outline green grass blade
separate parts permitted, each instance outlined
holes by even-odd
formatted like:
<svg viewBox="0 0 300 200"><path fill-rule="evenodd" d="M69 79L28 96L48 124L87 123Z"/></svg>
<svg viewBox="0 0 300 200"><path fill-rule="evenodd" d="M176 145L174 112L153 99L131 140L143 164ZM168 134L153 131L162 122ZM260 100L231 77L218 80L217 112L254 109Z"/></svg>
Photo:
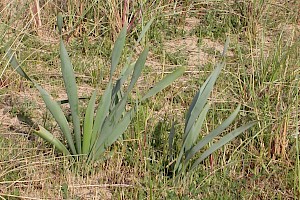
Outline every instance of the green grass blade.
<svg viewBox="0 0 300 200"><path fill-rule="evenodd" d="M51 113L60 127L60 128L66 139L73 155L77 154L76 153L76 151L73 140L68 123L66 118L62 110L57 102L53 100L49 94L40 86L37 84L35 84L35 86L39 91L45 103L47 108Z"/></svg>
<svg viewBox="0 0 300 200"><path fill-rule="evenodd" d="M240 109L240 104L231 115L220 125L209 134L207 135L200 141L187 153L186 160L188 160L190 159L207 144L211 141L217 136L221 134L233 121L236 117Z"/></svg>
<svg viewBox="0 0 300 200"><path fill-rule="evenodd" d="M127 25L125 25L122 29L115 43L112 53L111 63L110 76L110 80L111 80L114 73L121 57L122 50L124 49L126 35L127 29Z"/></svg>
<svg viewBox="0 0 300 200"><path fill-rule="evenodd" d="M197 96L197 100L193 100L192 105L191 105L187 115L187 119L184 133L185 137L192 127L202 110L207 101L208 98L219 75L223 66L224 66L224 63L220 64L219 63L205 83L200 89L200 92L195 96Z"/></svg>
<svg viewBox="0 0 300 200"><path fill-rule="evenodd" d="M72 116L76 145L77 153L81 155L81 138L80 121L78 111L78 96L76 82L74 73L72 65L69 57L63 42L61 38L60 41L60 50L61 68L64 82L69 102Z"/></svg>
<svg viewBox="0 0 300 200"><path fill-rule="evenodd" d="M70 155L70 153L63 144L48 131L44 128L41 126L39 126L39 128L40 130L34 133L37 135L50 143L62 153L65 155Z"/></svg>
<svg viewBox="0 0 300 200"><path fill-rule="evenodd" d="M175 122L173 122L171 128L169 135L168 142L169 146L168 144L169 149L168 150L170 161L171 161L173 155L172 151L173 153L173 148L175 133Z"/></svg>
<svg viewBox="0 0 300 200"><path fill-rule="evenodd" d="M223 59L225 57L229 47L230 39L231 38L227 37L223 50L222 55Z"/></svg>
<svg viewBox="0 0 300 200"><path fill-rule="evenodd" d="M8 49L6 55L9 60L10 63L14 70L20 75L28 80L32 82L31 78L26 74L19 64L14 54L11 49Z"/></svg>
<svg viewBox="0 0 300 200"><path fill-rule="evenodd" d="M137 43L139 43L141 40L145 35L145 34L149 29L154 20L154 18L150 19L150 20L143 29L136 42Z"/></svg>
<svg viewBox="0 0 300 200"><path fill-rule="evenodd" d="M200 163L201 162L210 155L214 152L219 149L226 144L232 140L246 130L252 127L256 122L251 122L238 128L229 133L223 137L217 142L215 143L199 157L193 164L191 168L191 170L195 169Z"/></svg>
<svg viewBox="0 0 300 200"><path fill-rule="evenodd" d="M175 71L168 75L160 81L142 97L141 101L143 101L152 96L153 96L165 88L169 85L175 80L179 77L185 72L185 68L184 67L180 67L175 70Z"/></svg>
<svg viewBox="0 0 300 200"><path fill-rule="evenodd" d="M91 140L92 133L93 129L93 122L95 105L96 97L96 91L94 91L92 96L89 102L88 106L86 110L84 122L83 134L83 138L82 153L84 154L88 154L90 150Z"/></svg>

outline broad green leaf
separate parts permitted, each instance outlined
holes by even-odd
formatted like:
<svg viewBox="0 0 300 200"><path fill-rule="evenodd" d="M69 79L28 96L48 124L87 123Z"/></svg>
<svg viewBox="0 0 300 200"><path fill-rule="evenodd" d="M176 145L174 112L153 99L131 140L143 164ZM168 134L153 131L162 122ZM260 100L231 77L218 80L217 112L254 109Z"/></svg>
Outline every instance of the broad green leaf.
<svg viewBox="0 0 300 200"><path fill-rule="evenodd" d="M195 123L188 133L186 138L184 138L184 144L183 146L185 150L185 152L190 151L190 150L195 142L201 131L201 128L206 117L208 111L210 107L210 103L206 103L208 104L204 107Z"/></svg>
<svg viewBox="0 0 300 200"><path fill-rule="evenodd" d="M147 57L149 51L149 47L146 47L142 53L140 55L138 59L135 64L134 69L131 80L130 84L126 92L128 94L133 88L135 84L140 76L143 69L144 68Z"/></svg>
<svg viewBox="0 0 300 200"><path fill-rule="evenodd" d="M150 97L155 95L156 94L161 91L168 86L175 80L179 77L185 72L185 68L184 67L180 67L175 70L175 71L168 75L160 81L142 97L141 101L143 101Z"/></svg>
<svg viewBox="0 0 300 200"><path fill-rule="evenodd" d="M61 68L64 82L69 102L72 116L76 145L77 153L81 155L81 138L80 121L78 111L78 98L76 82L72 64L69 57L63 42L61 38L60 40L60 50Z"/></svg>
<svg viewBox="0 0 300 200"><path fill-rule="evenodd" d="M211 74L206 80L199 90L193 98L192 102L189 107L189 109L186 116L185 125L185 133L186 131L188 122L189 122L191 115L192 112L197 102L198 102L201 95L204 89L209 81L211 77Z"/></svg>
<svg viewBox="0 0 300 200"><path fill-rule="evenodd" d="M127 29L127 25L125 25L122 29L115 43L112 53L111 63L110 76L110 80L111 80L114 73L121 57L122 50L124 49L126 35Z"/></svg>
<svg viewBox="0 0 300 200"><path fill-rule="evenodd" d="M69 146L71 150L72 154L76 154L76 151L71 133L69 127L68 123L65 116L58 103L52 99L52 97L48 94L46 90L45 90L31 79L29 77L19 65L17 60L10 49L9 49L7 53L7 56L9 56L10 62L13 68L23 77L27 79L33 83L34 85L39 91L46 105L46 106L53 116L60 127L62 132L66 138Z"/></svg>
<svg viewBox="0 0 300 200"><path fill-rule="evenodd" d="M67 141L73 155L77 154L76 153L76 151L73 140L68 123L66 118L62 110L57 102L53 100L51 96L40 86L36 83L34 85L39 91L45 103L47 108L55 119L59 126Z"/></svg>
<svg viewBox="0 0 300 200"><path fill-rule="evenodd" d="M31 78L26 74L19 64L14 54L11 49L8 49L6 55L9 60L10 63L16 72L23 77L32 82Z"/></svg>
<svg viewBox="0 0 300 200"><path fill-rule="evenodd" d="M116 124L115 125L111 130L112 130L112 132L108 134L105 134L106 137L103 138L103 141L99 147L98 145L98 147L95 154L95 158L97 158L102 154L104 149L108 147L112 144L125 132L133 117L135 113L135 111L136 110L132 109L131 110L127 112L123 118L122 117L121 121Z"/></svg>
<svg viewBox="0 0 300 200"><path fill-rule="evenodd" d="M134 65L133 73L131 79L129 86L127 89L126 93L123 95L122 94L121 100L116 104L118 105L113 105L113 109L111 113L110 114L110 120L109 120L111 124L117 123L123 114L125 110L125 106L128 98L129 93L131 92L135 84L140 76L145 64L149 50L149 49L147 46L142 53L140 55L138 59ZM129 75L132 69L131 70L131 66L129 66L127 70L124 73L124 79L121 79L120 83L125 81Z"/></svg>
<svg viewBox="0 0 300 200"><path fill-rule="evenodd" d="M98 149L100 145L101 146L111 133L116 125L117 123L118 125L119 121L126 110L125 109L126 104L127 100L127 96L124 96L122 99L114 108L109 114L105 121L104 122L102 127L102 131L98 139L96 148L97 147Z"/></svg>
<svg viewBox="0 0 300 200"><path fill-rule="evenodd" d="M123 88L125 87L123 85L127 79L132 72L135 64L128 64L130 63L126 64L121 73L120 77L117 81L113 89L112 98L112 105L111 110L115 106L122 97L123 96L122 89Z"/></svg>
<svg viewBox="0 0 300 200"><path fill-rule="evenodd" d="M96 113L96 117L95 117L93 130L91 144L94 145L98 142L96 141L99 140L99 136L103 123L109 112L109 108L111 100L112 84L113 83L109 82L103 94Z"/></svg>
<svg viewBox="0 0 300 200"><path fill-rule="evenodd" d="M126 92L122 97L122 98L114 107L111 113L110 114L109 119L106 124L106 127L104 128L108 128L107 123L113 123L111 124L117 123L123 114L125 110L125 107L129 93L130 93L141 74L142 71L145 65L146 60L149 50L149 49L147 46L142 53L140 55L134 66L133 74L132 75L130 84ZM126 71L125 74L127 77L131 70L129 66L129 70L127 75Z"/></svg>
<svg viewBox="0 0 300 200"><path fill-rule="evenodd" d="M207 101L208 98L219 75L223 66L224 66L224 63L220 64L217 64L217 66L205 83L200 89L200 91L198 95L197 94L198 99L192 102L195 104L191 105L189 112L188 110L188 112L186 124L184 133L185 137L192 127L192 126L198 117Z"/></svg>
<svg viewBox="0 0 300 200"><path fill-rule="evenodd" d="M36 134L40 137L52 144L56 148L62 153L65 155L70 155L70 153L63 144L48 131L44 128L41 126L39 126L39 128L40 130L34 133Z"/></svg>
<svg viewBox="0 0 300 200"><path fill-rule="evenodd" d="M125 132L129 125L131 121L135 114L135 110L133 107L131 110L126 113L119 123L117 123L112 132L109 136L105 142L105 147L109 147L110 146Z"/></svg>
<svg viewBox="0 0 300 200"><path fill-rule="evenodd" d="M138 43L142 40L141 39L145 36L145 34L149 29L154 20L154 18L150 19L150 20L143 29L140 35L139 36L137 41L135 42Z"/></svg>
<svg viewBox="0 0 300 200"><path fill-rule="evenodd" d="M120 82L120 86L124 86L123 85L128 78L129 76L132 72L136 63L135 62L133 63L127 65L129 66L127 66L125 71L121 73L121 77L117 80Z"/></svg>
<svg viewBox="0 0 300 200"><path fill-rule="evenodd" d="M62 34L62 30L63 20L62 14L60 11L57 16L57 24L60 36Z"/></svg>
<svg viewBox="0 0 300 200"><path fill-rule="evenodd" d="M83 140L82 153L84 154L88 154L90 150L91 140L92 133L93 129L93 122L95 105L96 95L96 91L94 91L92 96L89 102L88 106L86 110L84 122L83 133Z"/></svg>
<svg viewBox="0 0 300 200"><path fill-rule="evenodd" d="M222 133L233 121L236 117L240 109L240 104L231 115L220 125L210 133L207 135L200 141L188 152L186 157L186 161L190 159L207 144L211 141L216 137Z"/></svg>
<svg viewBox="0 0 300 200"><path fill-rule="evenodd" d="M126 110L125 109L126 102L127 100L127 96L126 96L122 98L122 99L113 109L109 114L107 118L106 117L102 127L101 132L98 137L93 151L94 155L95 153L95 148L97 151L99 155L99 149L103 149L104 145L104 143L115 128L119 122L123 114Z"/></svg>
<svg viewBox="0 0 300 200"><path fill-rule="evenodd" d="M182 161L184 153L188 152L191 148L193 144L197 138L198 135L201 130L201 125L202 127L203 122L208 111L210 106L210 104L207 104L203 110L201 112L198 119L193 126L193 127L189 133L188 132L187 137L184 138L180 153L178 157L175 165L175 169L177 169Z"/></svg>
<svg viewBox="0 0 300 200"><path fill-rule="evenodd" d="M201 162L210 155L214 152L219 149L226 144L232 140L246 130L253 126L256 122L251 122L238 128L229 133L223 137L217 142L215 143L199 157L193 164L191 168L191 170L195 169L200 163Z"/></svg>

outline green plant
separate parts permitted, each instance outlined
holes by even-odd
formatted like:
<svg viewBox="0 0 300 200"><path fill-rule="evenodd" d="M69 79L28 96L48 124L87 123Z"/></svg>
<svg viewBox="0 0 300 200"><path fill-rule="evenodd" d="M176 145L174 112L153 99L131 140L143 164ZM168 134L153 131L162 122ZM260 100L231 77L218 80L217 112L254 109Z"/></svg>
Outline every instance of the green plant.
<svg viewBox="0 0 300 200"><path fill-rule="evenodd" d="M113 85L113 76L118 66L125 43L127 26L125 25L121 31L117 39L112 52L109 81L99 104L95 116L95 109L97 90L93 92L86 109L82 128L80 123L79 110L78 105L79 101L75 77L72 65L64 44L62 38L62 29L63 19L61 14L59 14L57 20L58 27L60 35L60 49L61 69L71 111L74 136L74 138L66 118L59 104L37 83L28 76L19 65L11 50L8 50L7 54L14 69L23 77L32 82L39 91L45 103L47 108L51 113L58 124L69 146L67 146L56 138L47 130L43 127L39 125L39 130L36 134L53 145L61 152L65 155L78 155L83 154L88 156L88 162L97 159L105 152L105 149L112 145L126 130L136 112L140 103L159 92L169 85L177 78L184 73L184 68L179 68L159 82L142 97L140 101L137 101L136 105L126 110L127 100L144 67L149 49L147 46L136 61L137 62L131 63L132 55L130 55L125 64L120 76ZM147 23L136 42L137 45L143 37L153 21L153 19ZM132 74L129 86L125 89L125 83L128 78Z"/></svg>
<svg viewBox="0 0 300 200"><path fill-rule="evenodd" d="M171 162L175 163L173 166L173 173L175 176L181 174L192 171L206 158L214 152L232 140L240 134L255 124L255 122L251 122L236 129L235 129L221 138L218 142L213 143L207 150L203 152L199 158L197 158L191 165L190 163L195 155L206 145L223 132L233 121L237 115L240 109L240 104L234 111L224 122L211 132L200 140L196 145L194 145L199 135L204 121L206 117L208 111L210 107L210 103L208 102L208 98L219 75L222 69L225 64L224 59L227 48L228 48L229 40L227 40L222 55L223 59L222 63L218 63L214 70L204 83L193 99L186 116L185 124L182 147L176 160ZM175 132L174 123L173 124L169 136L169 157L172 158L173 145Z"/></svg>

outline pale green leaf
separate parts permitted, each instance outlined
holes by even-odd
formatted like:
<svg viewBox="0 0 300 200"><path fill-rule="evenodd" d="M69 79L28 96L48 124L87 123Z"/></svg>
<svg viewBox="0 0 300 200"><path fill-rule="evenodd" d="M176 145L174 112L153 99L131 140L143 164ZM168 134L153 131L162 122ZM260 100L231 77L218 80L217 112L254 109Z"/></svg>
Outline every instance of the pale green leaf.
<svg viewBox="0 0 300 200"><path fill-rule="evenodd" d="M78 96L76 82L72 64L69 57L63 42L61 38L60 41L60 51L61 67L64 83L66 90L70 106L72 117L74 129L77 153L81 155L81 137L80 122L78 110Z"/></svg>
<svg viewBox="0 0 300 200"><path fill-rule="evenodd" d="M8 49L6 55L9 60L9 61L12 66L14 70L16 70L17 73L28 80L32 82L31 78L26 74L19 64L14 54L11 49Z"/></svg>
<svg viewBox="0 0 300 200"><path fill-rule="evenodd" d="M190 151L190 150L198 137L200 132L201 132L201 128L206 117L208 111L210 107L210 105L208 102L207 104L203 109L200 114L198 118L188 133L186 138L184 138L184 142L183 146L185 150L185 152Z"/></svg>
<svg viewBox="0 0 300 200"><path fill-rule="evenodd" d="M133 88L135 84L140 76L143 69L144 68L147 57L149 51L149 47L146 47L142 53L140 55L138 59L135 64L131 80L130 84L126 92L128 94Z"/></svg>
<svg viewBox="0 0 300 200"><path fill-rule="evenodd" d="M112 52L111 63L110 76L110 80L111 80L114 73L121 57L122 50L124 49L126 35L127 29L127 25L125 25L122 29L116 41Z"/></svg>
<svg viewBox="0 0 300 200"><path fill-rule="evenodd" d="M48 131L44 128L41 126L39 126L39 128L40 130L34 133L36 134L40 137L44 139L45 140L50 143L62 153L65 155L70 155L70 153L63 144Z"/></svg>
<svg viewBox="0 0 300 200"><path fill-rule="evenodd" d="M109 112L109 107L111 102L112 84L113 83L109 82L103 95L102 96L100 103L99 103L94 122L94 126L92 135L91 144L94 145L96 144L97 140L99 140L99 134L100 134L103 123Z"/></svg>
<svg viewBox="0 0 300 200"><path fill-rule="evenodd" d="M60 11L57 16L57 24L60 36L62 33L63 19L62 14Z"/></svg>
<svg viewBox="0 0 300 200"><path fill-rule="evenodd" d="M224 63L220 64L217 64L217 66L213 72L211 74L204 84L200 89L199 93L195 96L197 96L197 99L194 99L190 108L188 112L187 117L184 134L184 137L186 137L188 132L189 132L202 110L207 101L208 98L219 75L223 66L224 66Z"/></svg>
<svg viewBox="0 0 300 200"><path fill-rule="evenodd" d="M175 70L175 71L170 74L169 74L164 78L162 80L155 84L155 86L151 89L142 97L141 101L143 101L150 97L155 95L156 94L161 91L168 86L175 80L179 77L185 72L185 68L184 67L180 67Z"/></svg>
<svg viewBox="0 0 300 200"><path fill-rule="evenodd" d="M91 140L92 133L93 129L93 122L95 105L96 95L96 91L94 91L92 96L89 102L88 106L86 110L84 122L83 133L83 138L82 153L84 154L88 154L90 150Z"/></svg>
<svg viewBox="0 0 300 200"><path fill-rule="evenodd" d="M143 27L143 29L140 35L139 36L137 41L135 42L138 43L142 40L141 39L145 36L145 34L149 29L154 20L154 18L150 19L150 21L145 25L147 26Z"/></svg>
<svg viewBox="0 0 300 200"><path fill-rule="evenodd" d="M215 143L199 157L193 164L191 168L191 170L195 169L200 163L201 162L210 155L214 152L216 151L229 142L242 133L246 130L253 126L256 122L251 122L238 128L229 133L223 137L217 142Z"/></svg>
<svg viewBox="0 0 300 200"><path fill-rule="evenodd" d="M73 140L68 123L66 118L62 110L57 102L52 99L52 98L42 87L35 83L34 85L39 91L47 108L55 119L59 126L67 141L73 155L74 154L75 155L77 153L75 148Z"/></svg>
<svg viewBox="0 0 300 200"><path fill-rule="evenodd" d="M197 152L216 137L222 133L233 121L236 117L240 109L240 104L231 115L220 125L210 133L203 138L202 139L202 140L197 143L188 153L186 157L186 161L187 161L193 157Z"/></svg>

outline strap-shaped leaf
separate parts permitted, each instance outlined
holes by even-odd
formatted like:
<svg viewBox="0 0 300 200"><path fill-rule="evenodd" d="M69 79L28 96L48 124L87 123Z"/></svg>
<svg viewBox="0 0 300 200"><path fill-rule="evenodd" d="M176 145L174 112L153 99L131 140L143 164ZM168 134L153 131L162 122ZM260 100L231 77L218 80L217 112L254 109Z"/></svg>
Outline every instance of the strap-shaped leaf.
<svg viewBox="0 0 300 200"><path fill-rule="evenodd" d="M83 138L82 153L84 154L88 154L90 150L91 140L92 133L93 129L93 122L95 105L96 95L96 91L94 91L89 102L88 106L86 110L84 122L83 133Z"/></svg>
<svg viewBox="0 0 300 200"><path fill-rule="evenodd" d="M40 137L52 144L56 148L62 153L65 155L70 155L70 153L62 143L56 138L47 130L41 126L39 126L39 128L40 130L34 133L36 134Z"/></svg>
<svg viewBox="0 0 300 200"><path fill-rule="evenodd" d="M112 84L113 83L109 82L103 95L102 96L100 103L99 103L94 122L94 126L92 136L91 144L94 145L98 142L96 141L99 140L101 129L103 125L103 123L109 112L109 107L111 102Z"/></svg>
<svg viewBox="0 0 300 200"><path fill-rule="evenodd" d="M236 117L240 109L240 104L229 117L215 129L210 133L203 138L187 153L186 160L187 161L190 159L207 144L211 141L216 137L222 133L233 121Z"/></svg>
<svg viewBox="0 0 300 200"><path fill-rule="evenodd" d="M139 43L141 40L145 35L145 34L149 29L154 20L154 18L150 19L150 21L145 25L147 26L143 27L143 29L136 42L137 43Z"/></svg>
<svg viewBox="0 0 300 200"><path fill-rule="evenodd" d="M131 109L131 110L127 112L121 120L114 128L112 132L106 140L105 143L105 147L109 147L111 145L125 132L129 125L136 112L134 108Z"/></svg>
<svg viewBox="0 0 300 200"><path fill-rule="evenodd" d="M111 63L110 76L110 80L111 80L114 73L121 57L122 50L124 49L126 35L127 29L127 25L125 25L122 29L115 43L112 53Z"/></svg>
<svg viewBox="0 0 300 200"><path fill-rule="evenodd" d="M120 77L117 81L113 89L112 96L112 103L111 108L116 105L121 98L123 95L122 88L124 88L124 84L126 80L127 80L129 76L132 72L134 68L135 63L131 64L127 63L123 69L121 73ZM118 99L119 97L120 99Z"/></svg>
<svg viewBox="0 0 300 200"><path fill-rule="evenodd" d="M23 77L32 82L31 78L28 76L20 66L14 54L11 49L8 49L6 55L7 59L8 58L11 65L16 72Z"/></svg>
<svg viewBox="0 0 300 200"><path fill-rule="evenodd" d="M256 122L251 122L238 128L229 133L223 137L217 142L215 143L199 157L193 164L191 168L191 170L195 169L200 163L201 162L210 155L214 152L219 149L226 144L232 140L246 130L253 126Z"/></svg>
<svg viewBox="0 0 300 200"><path fill-rule="evenodd" d="M175 71L170 74L169 74L164 78L162 80L155 84L155 86L151 89L142 97L141 101L143 101L150 97L155 95L159 92L161 91L168 86L175 80L179 77L185 72L185 68L184 67L180 67L175 70Z"/></svg>
<svg viewBox="0 0 300 200"><path fill-rule="evenodd" d="M116 124L115 125L113 128L111 133L107 134L105 134L106 137L102 139L104 140L98 148L96 149L95 158L97 158L102 154L104 149L108 147L112 144L125 132L131 121L135 113L135 109L132 109L125 114L125 115L121 120L121 121Z"/></svg>
<svg viewBox="0 0 300 200"><path fill-rule="evenodd" d="M105 120L102 127L101 134L100 133L98 140L97 138L96 146L97 150L101 145L102 147L104 143L107 139L113 130L115 126L119 123L119 121L124 113L125 113L125 108L127 100L127 96L124 96L122 99L114 108L109 114L107 118Z"/></svg>
<svg viewBox="0 0 300 200"><path fill-rule="evenodd" d="M140 76L143 69L144 68L147 57L149 51L149 47L146 47L140 55L138 59L135 64L134 69L131 80L130 84L126 92L128 94L133 88L135 84Z"/></svg>
<svg viewBox="0 0 300 200"><path fill-rule="evenodd" d="M229 47L230 39L231 38L227 37L223 50L222 55L223 58L225 58L227 51Z"/></svg>
<svg viewBox="0 0 300 200"><path fill-rule="evenodd" d="M53 116L60 127L64 135L67 140L69 146L73 155L77 154L76 153L76 151L71 133L69 127L67 120L62 110L57 102L53 100L51 96L47 93L47 91L42 88L42 87L35 83L35 86L39 91L42 97L44 102L45 102L46 106Z"/></svg>
<svg viewBox="0 0 300 200"><path fill-rule="evenodd" d="M185 150L185 152L190 151L193 145L198 137L200 132L201 132L201 128L206 117L208 111L210 107L210 103L206 103L208 104L204 107L195 123L188 133L186 138L184 140L184 144L183 146Z"/></svg>
<svg viewBox="0 0 300 200"><path fill-rule="evenodd" d="M63 19L62 14L60 11L59 14L57 16L57 24L60 36L62 33Z"/></svg>
<svg viewBox="0 0 300 200"><path fill-rule="evenodd" d="M76 145L77 153L81 155L81 137L80 122L78 110L78 96L76 82L72 64L69 57L62 39L60 39L60 51L61 67L64 83L66 90L68 98L72 116Z"/></svg>
<svg viewBox="0 0 300 200"><path fill-rule="evenodd" d="M224 66L224 63L220 64L217 64L217 66L213 72L211 74L207 80L204 84L200 89L199 93L197 95L197 99L193 100L192 105L191 105L187 115L187 119L184 133L184 137L186 137L192 126L195 122L202 110L207 101L208 98L219 75L223 66Z"/></svg>
<svg viewBox="0 0 300 200"><path fill-rule="evenodd" d="M132 75L130 84L126 92L122 97L122 98L117 104L111 112L108 120L106 124L104 124L104 128L107 129L110 127L112 127L111 125L117 123L123 114L125 110L125 107L129 93L131 92L135 84L140 76L143 69L145 65L146 60L149 50L149 49L147 46L142 53L140 55L134 66L133 74ZM107 124L110 123L109 125Z"/></svg>
<svg viewBox="0 0 300 200"><path fill-rule="evenodd" d="M60 127L61 130L67 140L69 146L71 150L72 154L76 154L76 151L71 133L69 127L68 123L65 116L58 103L52 99L51 95L48 94L46 90L45 90L31 79L29 77L21 67L10 49L9 49L7 53L8 58L9 57L11 65L16 71L19 74L23 77L32 82L34 85L39 91L45 103L47 108L51 113L54 118Z"/></svg>
<svg viewBox="0 0 300 200"><path fill-rule="evenodd" d="M190 150L198 135L201 130L201 125L202 127L203 122L208 111L210 106L210 104L207 104L206 106L201 112L198 119L193 126L193 127L189 133L188 132L187 137L184 138L180 153L176 161L176 163L174 169L177 170L179 166L182 162L184 153Z"/></svg>

